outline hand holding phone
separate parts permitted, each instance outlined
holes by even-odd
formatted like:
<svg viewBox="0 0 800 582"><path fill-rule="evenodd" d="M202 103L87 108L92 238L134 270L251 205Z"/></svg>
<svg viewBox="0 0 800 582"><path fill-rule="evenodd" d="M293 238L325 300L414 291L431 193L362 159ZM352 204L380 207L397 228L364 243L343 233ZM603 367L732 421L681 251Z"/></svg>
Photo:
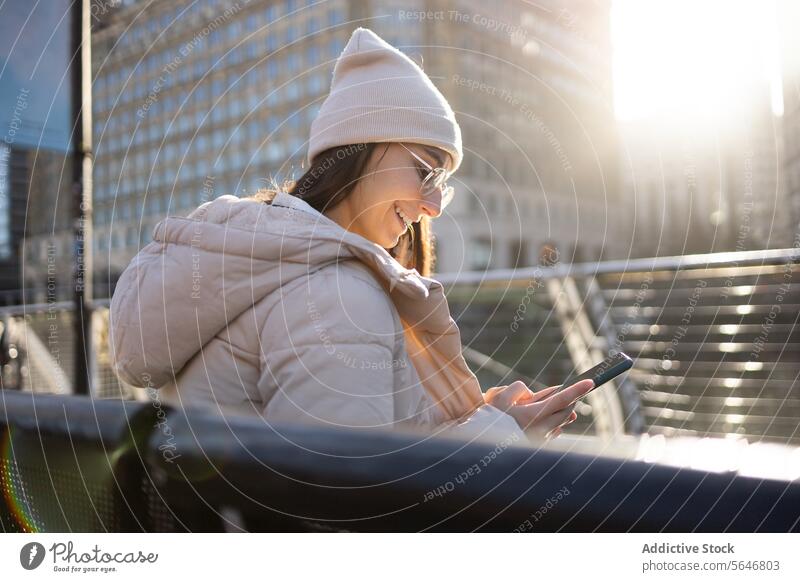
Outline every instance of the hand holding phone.
<svg viewBox="0 0 800 582"><path fill-rule="evenodd" d="M576 419L577 415L574 410L575 402L593 390L631 367L633 361L625 354L620 352L581 374L570 377L562 384L546 388L533 392L520 380L508 386L490 388L485 396L487 403L497 406L512 416L528 435L538 438L551 438L558 435L563 427Z"/></svg>
<svg viewBox="0 0 800 582"><path fill-rule="evenodd" d="M529 436L535 439L546 439L558 435L562 427L576 420L575 402L594 388L591 380L582 380L561 390L561 385L553 386L534 392L530 391L522 382L518 382L519 386L527 392L518 396L514 405L507 412L514 417Z"/></svg>
<svg viewBox="0 0 800 582"><path fill-rule="evenodd" d="M602 362L588 370L580 374L568 377L559 387L555 392L556 393L582 380L589 379L593 380L594 384L593 390L631 368L633 364L632 360L626 353L620 352L607 358Z"/></svg>

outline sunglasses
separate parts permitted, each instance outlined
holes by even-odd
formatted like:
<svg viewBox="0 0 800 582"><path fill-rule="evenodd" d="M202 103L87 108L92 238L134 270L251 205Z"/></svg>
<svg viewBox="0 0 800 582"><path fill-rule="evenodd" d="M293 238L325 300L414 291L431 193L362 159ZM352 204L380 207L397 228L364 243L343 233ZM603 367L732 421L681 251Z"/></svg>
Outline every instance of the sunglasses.
<svg viewBox="0 0 800 582"><path fill-rule="evenodd" d="M420 193L423 198L432 198L437 191L441 189L442 196L441 207L442 210L452 201L454 193L453 187L446 184L447 174L447 170L442 167L434 168L423 159L403 144L399 144L405 149L428 170L428 174L423 178L420 188Z"/></svg>

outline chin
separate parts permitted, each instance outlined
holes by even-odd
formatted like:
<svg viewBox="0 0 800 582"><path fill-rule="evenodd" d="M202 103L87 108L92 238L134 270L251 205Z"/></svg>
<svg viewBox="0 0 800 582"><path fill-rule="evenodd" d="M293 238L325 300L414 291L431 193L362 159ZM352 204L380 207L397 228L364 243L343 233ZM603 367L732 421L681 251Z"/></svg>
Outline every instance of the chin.
<svg viewBox="0 0 800 582"><path fill-rule="evenodd" d="M385 248L393 248L399 243L400 239L407 231L406 228L400 232L394 235L390 234L387 235L384 241L385 244L381 244Z"/></svg>
<svg viewBox="0 0 800 582"><path fill-rule="evenodd" d="M400 239L399 235L398 237L391 238L386 240L384 245L380 245L384 248L388 250L393 248L396 247Z"/></svg>

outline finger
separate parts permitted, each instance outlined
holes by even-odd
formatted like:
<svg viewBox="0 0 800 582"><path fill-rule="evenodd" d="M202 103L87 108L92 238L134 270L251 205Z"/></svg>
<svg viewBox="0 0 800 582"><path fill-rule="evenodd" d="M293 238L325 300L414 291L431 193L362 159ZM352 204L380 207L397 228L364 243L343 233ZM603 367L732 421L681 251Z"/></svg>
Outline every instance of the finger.
<svg viewBox="0 0 800 582"><path fill-rule="evenodd" d="M548 434L547 438L551 439L556 437L562 434L563 427L568 425L575 421L577 417L577 413L573 411L567 420Z"/></svg>
<svg viewBox="0 0 800 582"><path fill-rule="evenodd" d="M531 392L526 396L518 400L518 404L529 404L534 402L541 401L545 399L554 393L558 390L559 386L551 386L553 387L544 388L535 392Z"/></svg>
<svg viewBox="0 0 800 582"><path fill-rule="evenodd" d="M530 391L524 382L520 381L515 381L497 393L492 402L493 405L504 410L506 410L515 404L517 400L527 395Z"/></svg>
<svg viewBox="0 0 800 582"><path fill-rule="evenodd" d="M508 389L505 393L505 397L509 399L510 405L514 405L521 401L530 397L533 393L527 385L526 383L518 380L509 385Z"/></svg>
<svg viewBox="0 0 800 582"><path fill-rule="evenodd" d="M577 418L577 414L574 410L569 417L561 424L554 430L556 430L560 432L564 427L574 422Z"/></svg>
<svg viewBox="0 0 800 582"><path fill-rule="evenodd" d="M499 386L489 388L484 394L486 400L491 401L495 396L496 398L497 393L508 387L505 385Z"/></svg>
<svg viewBox="0 0 800 582"><path fill-rule="evenodd" d="M565 388L545 401L546 411L552 413L564 409L568 406L573 403L579 398L590 391L594 386L593 380L587 379Z"/></svg>
<svg viewBox="0 0 800 582"><path fill-rule="evenodd" d="M573 413L573 407L571 404L566 410L560 411L552 415L542 423L542 430L545 434L562 426L567 424Z"/></svg>

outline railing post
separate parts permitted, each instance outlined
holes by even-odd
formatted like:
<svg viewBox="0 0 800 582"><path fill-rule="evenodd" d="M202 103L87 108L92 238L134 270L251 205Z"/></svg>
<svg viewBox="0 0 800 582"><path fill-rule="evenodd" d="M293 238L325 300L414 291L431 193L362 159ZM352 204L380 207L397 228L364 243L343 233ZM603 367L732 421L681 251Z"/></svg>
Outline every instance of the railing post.
<svg viewBox="0 0 800 582"><path fill-rule="evenodd" d="M92 136L90 0L82 0L72 5L72 54L80 54L78 62L72 64L72 103L74 130L72 142L73 158L74 232L74 288L75 316L74 326L75 340L75 373L74 390L76 394L86 395L90 394L92 351L90 347L92 336L91 326L92 272Z"/></svg>
<svg viewBox="0 0 800 582"><path fill-rule="evenodd" d="M553 278L546 281L546 286L560 324L565 342L574 365L578 372L588 369L602 360L607 356L598 347L598 343L605 343L604 339L596 335L584 309L573 278L567 276L563 279ZM621 405L614 380L589 393L586 398L592 409L598 437L608 442L624 434L625 428Z"/></svg>
<svg viewBox="0 0 800 582"><path fill-rule="evenodd" d="M603 296L603 292L596 278L590 275L585 282L585 301L590 317L594 319L594 323L598 336L604 337L606 341L606 354L610 355L612 351L622 351L624 338L619 334L608 310L608 306ZM629 374L616 379L618 397L621 402L624 415L624 421L630 434L641 434L646 432L645 420L641 410L641 401L638 389Z"/></svg>

